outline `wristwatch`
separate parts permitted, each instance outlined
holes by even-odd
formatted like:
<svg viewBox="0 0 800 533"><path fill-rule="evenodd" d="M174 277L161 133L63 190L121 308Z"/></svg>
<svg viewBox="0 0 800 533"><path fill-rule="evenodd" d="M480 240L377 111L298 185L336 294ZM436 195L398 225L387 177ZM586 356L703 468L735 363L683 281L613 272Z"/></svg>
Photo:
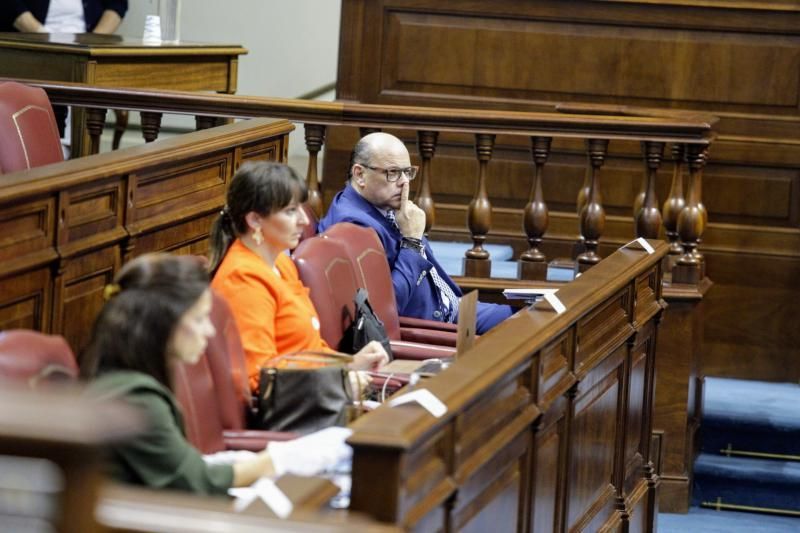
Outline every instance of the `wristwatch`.
<svg viewBox="0 0 800 533"><path fill-rule="evenodd" d="M421 239L418 239L410 237L402 237L400 245L400 248L407 248L413 250L418 253L423 254L424 246Z"/></svg>

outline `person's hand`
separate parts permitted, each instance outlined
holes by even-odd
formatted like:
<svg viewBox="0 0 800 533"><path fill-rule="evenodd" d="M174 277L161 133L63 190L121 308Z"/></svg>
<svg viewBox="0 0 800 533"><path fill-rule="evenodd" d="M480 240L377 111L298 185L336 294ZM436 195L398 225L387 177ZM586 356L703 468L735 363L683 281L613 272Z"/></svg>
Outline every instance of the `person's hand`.
<svg viewBox="0 0 800 533"><path fill-rule="evenodd" d="M353 356L353 362L348 366L352 370L370 370L375 369L387 363L389 359L385 350L379 341L371 341Z"/></svg>
<svg viewBox="0 0 800 533"><path fill-rule="evenodd" d="M372 378L367 372L358 370L360 371L352 371L348 372L348 376L350 383L350 389L353 395L353 399L357 401L364 397L367 388L372 382Z"/></svg>
<svg viewBox="0 0 800 533"><path fill-rule="evenodd" d="M424 211L408 199L409 194L410 182L403 183L401 191L401 201L400 206L395 215L396 221L403 236L417 239L421 239L425 230L426 216Z"/></svg>

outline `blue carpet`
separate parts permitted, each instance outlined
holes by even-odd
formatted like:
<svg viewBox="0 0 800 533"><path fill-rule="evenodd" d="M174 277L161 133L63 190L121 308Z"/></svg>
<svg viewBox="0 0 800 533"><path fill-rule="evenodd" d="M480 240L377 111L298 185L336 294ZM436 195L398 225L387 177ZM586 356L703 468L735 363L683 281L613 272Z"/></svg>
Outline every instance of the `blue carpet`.
<svg viewBox="0 0 800 533"><path fill-rule="evenodd" d="M723 533L738 532L757 533L764 532L787 533L800 531L800 518L794 518L751 513L720 511L691 507L688 514L676 514L660 513L657 517L657 532L662 533Z"/></svg>
<svg viewBox="0 0 800 533"><path fill-rule="evenodd" d="M472 247L472 243L437 241L428 241L438 261L450 276L463 276L464 271L463 260L465 252ZM490 277L504 279L518 279L517 262L513 259L513 250L511 246L495 244L485 244L484 248L489 251L492 263ZM564 268L560 266L548 266L547 275L547 281L565 282L572 281L574 274L572 268Z"/></svg>
<svg viewBox="0 0 800 533"><path fill-rule="evenodd" d="M800 512L800 463L776 460L721 456L702 453L695 462L694 470L693 505L700 505L704 502L714 503L718 500L725 504L729 504L796 511Z"/></svg>
<svg viewBox="0 0 800 533"><path fill-rule="evenodd" d="M729 446L734 450L779 454L800 455L800 413L797 408L800 403L800 385L789 383L772 383L707 377L705 381L705 397L703 419L701 427L703 452L718 454Z"/></svg>
<svg viewBox="0 0 800 533"><path fill-rule="evenodd" d="M443 263L442 259L459 259L463 258L466 251L472 248L472 243L462 242L438 241L429 241L430 246L434 250L437 260ZM483 248L490 253L492 261L510 261L513 256L513 248L507 245L493 244L484 244Z"/></svg>
<svg viewBox="0 0 800 533"><path fill-rule="evenodd" d="M695 461L692 505L699 506L703 503L718 503L779 511L800 512L800 461L773 455L800 456L800 411L796 408L800 402L800 385L784 383L771 383L732 379L707 377L705 381L703 413L700 435L702 452Z"/></svg>

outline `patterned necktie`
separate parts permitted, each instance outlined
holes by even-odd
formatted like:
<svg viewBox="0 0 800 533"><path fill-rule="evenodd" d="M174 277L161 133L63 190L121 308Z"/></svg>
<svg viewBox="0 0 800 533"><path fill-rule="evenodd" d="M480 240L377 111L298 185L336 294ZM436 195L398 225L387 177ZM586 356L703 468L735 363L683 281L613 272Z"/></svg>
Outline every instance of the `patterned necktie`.
<svg viewBox="0 0 800 533"><path fill-rule="evenodd" d="M438 273L436 267L431 267L430 274L435 285L439 290L443 297L447 299L449 303L449 313L445 317L445 321L449 322L453 322L457 316L459 303L458 298L450 286ZM400 228L396 221L396 217L394 211L388 210L385 215L387 219L391 224L393 228L400 232ZM425 248L423 247L422 252L422 256L427 259Z"/></svg>

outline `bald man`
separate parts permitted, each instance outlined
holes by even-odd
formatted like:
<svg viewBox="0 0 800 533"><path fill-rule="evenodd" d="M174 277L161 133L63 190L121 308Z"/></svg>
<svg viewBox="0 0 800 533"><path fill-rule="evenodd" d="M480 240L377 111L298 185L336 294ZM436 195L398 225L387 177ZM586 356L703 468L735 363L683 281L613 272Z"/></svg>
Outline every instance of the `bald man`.
<svg viewBox="0 0 800 533"><path fill-rule="evenodd" d="M378 132L367 135L357 143L351 156L349 180L344 189L337 194L319 225L320 232L338 222L349 222L375 229L383 244L391 271L397 306L399 315L455 323L458 318L458 302L461 292L437 261L423 234L425 226L425 213L409 199L410 182L417 176L418 168L410 164L409 154L403 142L392 135ZM477 332L481 335L512 314L510 306L479 302L477 310Z"/></svg>

